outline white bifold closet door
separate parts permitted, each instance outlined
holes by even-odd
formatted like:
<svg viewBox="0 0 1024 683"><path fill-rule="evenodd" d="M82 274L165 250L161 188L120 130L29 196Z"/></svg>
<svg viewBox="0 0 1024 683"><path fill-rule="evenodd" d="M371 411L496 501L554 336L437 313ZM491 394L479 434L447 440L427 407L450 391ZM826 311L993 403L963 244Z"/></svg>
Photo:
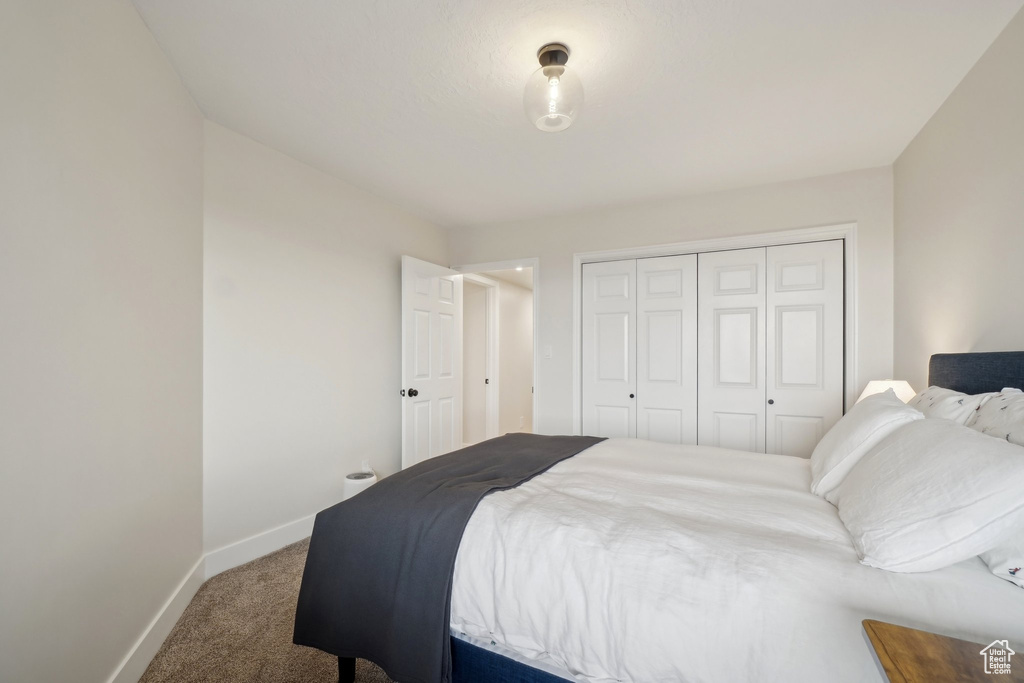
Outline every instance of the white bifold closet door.
<svg viewBox="0 0 1024 683"><path fill-rule="evenodd" d="M697 256L691 255L638 259L637 264L637 336L636 437L665 443L695 444L697 435L697 345L696 322L697 296Z"/></svg>
<svg viewBox="0 0 1024 683"><path fill-rule="evenodd" d="M699 360L698 383L700 394L698 421L698 444L765 453L765 313L766 307L765 282L766 248L755 248L699 254L698 353Z"/></svg>
<svg viewBox="0 0 1024 683"><path fill-rule="evenodd" d="M695 254L588 264L583 265L583 434L611 437L636 437L670 443L696 443L697 386L696 381L696 352L697 260Z"/></svg>
<svg viewBox="0 0 1024 683"><path fill-rule="evenodd" d="M842 240L699 254L699 378L698 442L705 445L808 457L823 434L843 415L844 266Z"/></svg>
<svg viewBox="0 0 1024 683"><path fill-rule="evenodd" d="M844 261L842 240L771 247L767 249L767 309L766 332L768 355L766 370L766 452L808 457L820 439L843 415L844 363Z"/></svg>
<svg viewBox="0 0 1024 683"><path fill-rule="evenodd" d="M636 338L636 260L603 262L583 265L583 374L582 389L584 397L583 416L583 434L613 438L635 436L636 424L635 392Z"/></svg>

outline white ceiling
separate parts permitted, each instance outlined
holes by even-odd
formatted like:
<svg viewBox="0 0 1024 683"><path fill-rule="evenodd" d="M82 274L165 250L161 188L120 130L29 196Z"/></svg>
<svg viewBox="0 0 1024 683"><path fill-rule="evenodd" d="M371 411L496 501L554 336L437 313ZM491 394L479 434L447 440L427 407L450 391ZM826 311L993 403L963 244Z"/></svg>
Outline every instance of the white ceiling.
<svg viewBox="0 0 1024 683"><path fill-rule="evenodd" d="M475 225L891 164L1017 11L1024 0L410 0L383 2L350 0L134 0L137 7L199 105L211 119L444 225ZM572 50L569 64L581 77L587 98L583 114L566 132L551 134L534 130L522 111L523 86L536 65L535 50L550 41L566 42Z"/></svg>

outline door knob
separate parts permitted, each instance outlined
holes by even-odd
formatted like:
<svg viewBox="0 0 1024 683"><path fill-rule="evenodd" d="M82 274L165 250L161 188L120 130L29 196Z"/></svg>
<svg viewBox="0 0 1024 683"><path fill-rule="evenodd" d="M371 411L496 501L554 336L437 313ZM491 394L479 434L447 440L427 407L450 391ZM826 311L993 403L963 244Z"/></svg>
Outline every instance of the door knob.
<svg viewBox="0 0 1024 683"><path fill-rule="evenodd" d="M409 397L414 397L418 395L419 391L413 388L410 388L407 393Z"/></svg>
<svg viewBox="0 0 1024 683"><path fill-rule="evenodd" d="M633 399L635 397L633 393L629 394L629 398Z"/></svg>
<svg viewBox="0 0 1024 683"><path fill-rule="evenodd" d="M769 405L773 405L774 404L774 400L773 399L769 399L768 402Z"/></svg>

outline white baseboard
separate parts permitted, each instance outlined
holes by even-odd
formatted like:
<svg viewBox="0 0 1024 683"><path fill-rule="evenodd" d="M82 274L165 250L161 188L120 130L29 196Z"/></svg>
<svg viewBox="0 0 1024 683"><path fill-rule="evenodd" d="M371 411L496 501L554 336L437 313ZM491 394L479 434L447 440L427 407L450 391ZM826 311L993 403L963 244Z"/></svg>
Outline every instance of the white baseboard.
<svg viewBox="0 0 1024 683"><path fill-rule="evenodd" d="M159 611L110 678L107 683L137 683L159 649L198 590L206 580L224 571L241 565L275 551L309 536L312 530L315 514L209 552L202 556Z"/></svg>
<svg viewBox="0 0 1024 683"><path fill-rule="evenodd" d="M310 536L313 526L315 515L306 517L209 552L205 556L205 578L208 579L224 571L244 564Z"/></svg>
<svg viewBox="0 0 1024 683"><path fill-rule="evenodd" d="M194 566L177 587L167 601L161 608L110 678L108 683L137 683L153 658L206 578L205 555Z"/></svg>

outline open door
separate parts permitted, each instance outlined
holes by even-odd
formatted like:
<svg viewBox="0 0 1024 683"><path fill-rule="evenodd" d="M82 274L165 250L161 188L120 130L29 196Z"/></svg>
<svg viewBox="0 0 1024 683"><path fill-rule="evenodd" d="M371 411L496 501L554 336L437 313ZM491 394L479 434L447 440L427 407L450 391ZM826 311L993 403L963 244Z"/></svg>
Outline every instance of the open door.
<svg viewBox="0 0 1024 683"><path fill-rule="evenodd" d="M402 469L427 459L462 447L462 276L454 270L403 255L402 260L402 445Z"/></svg>

